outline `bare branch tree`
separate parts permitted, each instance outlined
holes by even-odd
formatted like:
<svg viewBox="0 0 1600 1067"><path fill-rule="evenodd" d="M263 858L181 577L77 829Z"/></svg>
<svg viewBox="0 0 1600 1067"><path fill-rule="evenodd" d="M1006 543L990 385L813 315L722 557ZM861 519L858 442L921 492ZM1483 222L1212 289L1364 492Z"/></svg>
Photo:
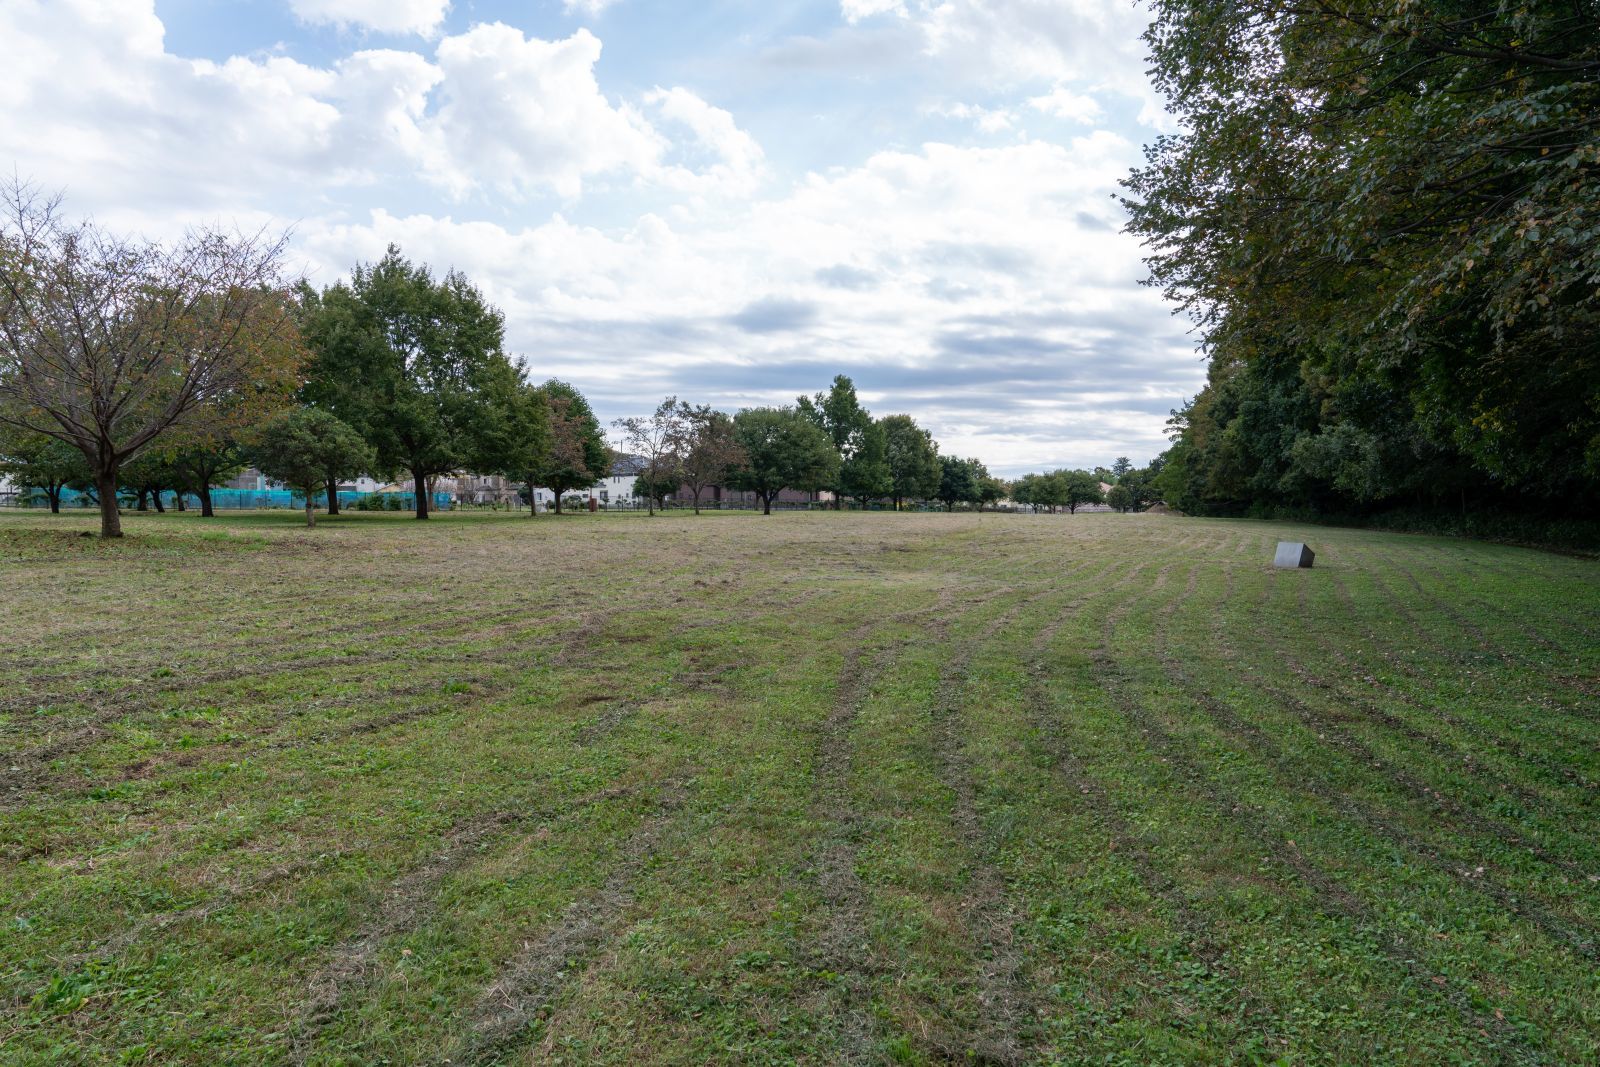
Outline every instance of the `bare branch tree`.
<svg viewBox="0 0 1600 1067"><path fill-rule="evenodd" d="M623 431L626 446L644 459L644 473L647 478L647 497L650 516L655 512L655 490L667 479L676 477L681 469L686 424L677 397L671 396L664 399L652 415L614 420L614 425Z"/></svg>
<svg viewBox="0 0 1600 1067"><path fill-rule="evenodd" d="M169 430L200 428L206 418L243 394L294 377L302 358L290 310L291 295L280 270L286 238L197 229L172 246L116 237L87 222L72 224L61 218L59 197L44 197L33 187L13 178L0 192L0 419L71 444L85 454L95 478L104 538L122 535L117 504L118 470Z"/></svg>

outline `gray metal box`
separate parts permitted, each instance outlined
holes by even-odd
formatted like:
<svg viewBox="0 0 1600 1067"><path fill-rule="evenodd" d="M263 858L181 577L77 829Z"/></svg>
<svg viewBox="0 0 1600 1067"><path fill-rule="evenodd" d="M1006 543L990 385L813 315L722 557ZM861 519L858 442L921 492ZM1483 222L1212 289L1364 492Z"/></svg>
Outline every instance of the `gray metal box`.
<svg viewBox="0 0 1600 1067"><path fill-rule="evenodd" d="M1314 553L1306 544L1297 542L1278 542L1273 565L1278 568L1312 568L1314 559Z"/></svg>

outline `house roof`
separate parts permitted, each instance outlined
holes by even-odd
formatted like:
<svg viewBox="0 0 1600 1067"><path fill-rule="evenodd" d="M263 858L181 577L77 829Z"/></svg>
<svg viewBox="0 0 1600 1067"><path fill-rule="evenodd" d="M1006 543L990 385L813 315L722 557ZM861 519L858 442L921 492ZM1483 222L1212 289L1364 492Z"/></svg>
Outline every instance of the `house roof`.
<svg viewBox="0 0 1600 1067"><path fill-rule="evenodd" d="M614 457L610 472L611 476L636 476L644 471L647 465L647 460L641 456L618 453Z"/></svg>

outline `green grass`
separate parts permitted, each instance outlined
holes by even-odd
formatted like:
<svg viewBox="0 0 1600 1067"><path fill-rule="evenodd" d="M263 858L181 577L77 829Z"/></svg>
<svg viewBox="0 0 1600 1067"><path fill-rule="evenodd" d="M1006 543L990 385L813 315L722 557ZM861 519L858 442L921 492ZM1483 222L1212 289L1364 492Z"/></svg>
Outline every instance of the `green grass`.
<svg viewBox="0 0 1600 1067"><path fill-rule="evenodd" d="M130 516L122 543L80 537L91 517L0 514L0 930L0 1060L9 1063L1425 1063L1594 1063L1600 1055L1600 570L1594 562L1504 546L1326 528L1313 531L1315 570L1272 571L1272 544L1303 531L1275 524L1114 515L440 516L351 515L305 531L291 514Z"/></svg>

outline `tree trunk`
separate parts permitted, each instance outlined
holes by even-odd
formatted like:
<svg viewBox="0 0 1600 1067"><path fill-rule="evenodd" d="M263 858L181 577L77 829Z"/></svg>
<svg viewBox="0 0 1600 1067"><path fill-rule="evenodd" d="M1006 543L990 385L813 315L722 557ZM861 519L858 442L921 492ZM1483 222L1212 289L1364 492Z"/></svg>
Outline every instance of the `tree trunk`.
<svg viewBox="0 0 1600 1067"><path fill-rule="evenodd" d="M104 540L123 537L117 498L118 471L113 468L109 470L103 469L97 473L96 482L101 518L101 536Z"/></svg>
<svg viewBox="0 0 1600 1067"><path fill-rule="evenodd" d="M153 505L158 514L165 514L165 505L161 498L162 490L158 488L151 491Z"/></svg>
<svg viewBox="0 0 1600 1067"><path fill-rule="evenodd" d="M562 507L562 500L563 490L559 489L554 489L555 507L556 514L559 516L563 514Z"/></svg>
<svg viewBox="0 0 1600 1067"><path fill-rule="evenodd" d="M697 487L694 492L694 513L698 516L700 513L700 500L701 490Z"/></svg>
<svg viewBox="0 0 1600 1067"><path fill-rule="evenodd" d="M149 510L148 503L148 491L140 488L137 492L137 497L136 510L140 512L145 512Z"/></svg>
<svg viewBox="0 0 1600 1067"><path fill-rule="evenodd" d="M305 499L305 504L306 524L308 528L315 528L315 515L313 494L308 487Z"/></svg>
<svg viewBox="0 0 1600 1067"><path fill-rule="evenodd" d="M530 517L537 518L537 504L536 487L531 480L528 483L528 489L530 512Z"/></svg>
<svg viewBox="0 0 1600 1067"><path fill-rule="evenodd" d="M327 499L327 515L336 516L340 514L340 504L338 494L338 484L336 479L329 478L326 485Z"/></svg>
<svg viewBox="0 0 1600 1067"><path fill-rule="evenodd" d="M60 514L61 496L61 487L47 487L46 491L51 513L56 514Z"/></svg>
<svg viewBox="0 0 1600 1067"><path fill-rule="evenodd" d="M429 517L429 506L428 489L425 476L420 474L414 474L414 481L416 500L416 519L426 521Z"/></svg>
<svg viewBox="0 0 1600 1067"><path fill-rule="evenodd" d="M201 517L214 517L213 504L211 494L211 488L208 482L202 482L196 490L201 503Z"/></svg>
<svg viewBox="0 0 1600 1067"><path fill-rule="evenodd" d="M772 498L770 493L762 495L763 505L763 514L767 515L771 515L771 506Z"/></svg>
<svg viewBox="0 0 1600 1067"><path fill-rule="evenodd" d="M174 490L174 494L175 498L174 503L175 510L180 513L186 512L187 508L184 491L180 488Z"/></svg>

